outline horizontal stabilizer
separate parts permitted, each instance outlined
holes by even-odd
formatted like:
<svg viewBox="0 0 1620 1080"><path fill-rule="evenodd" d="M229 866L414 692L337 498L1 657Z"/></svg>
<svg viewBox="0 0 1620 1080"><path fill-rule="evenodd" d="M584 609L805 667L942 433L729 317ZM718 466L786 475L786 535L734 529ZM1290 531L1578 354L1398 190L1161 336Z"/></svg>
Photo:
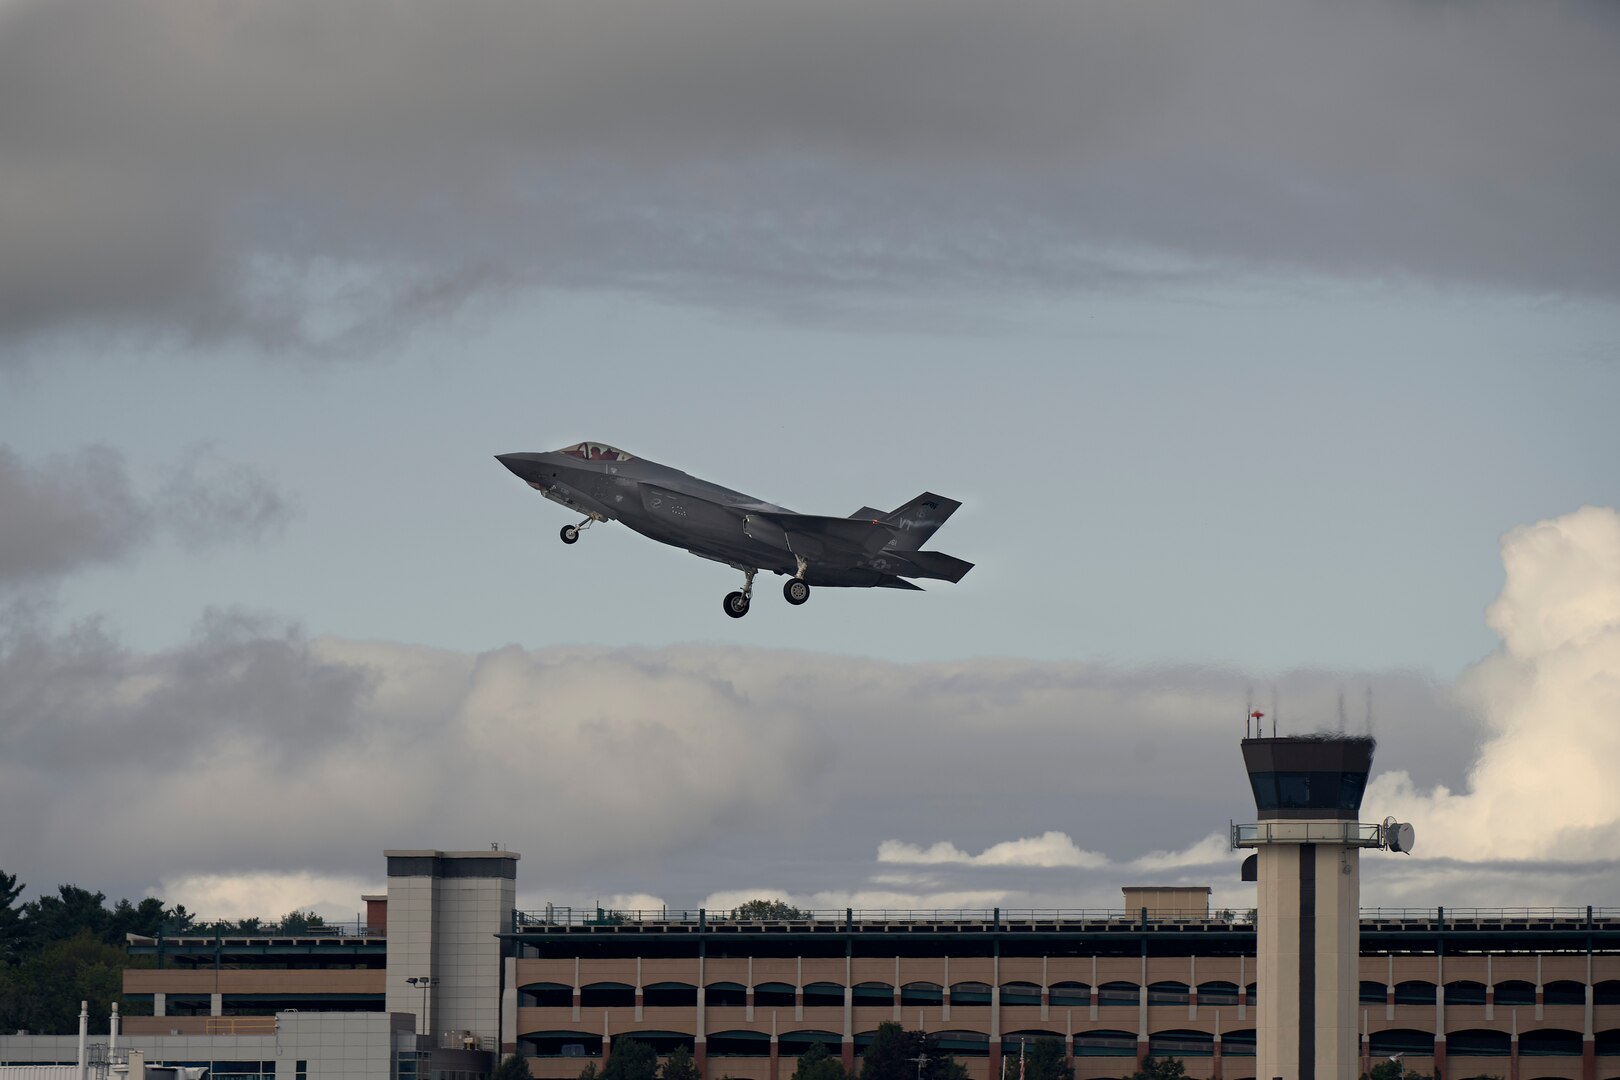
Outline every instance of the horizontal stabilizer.
<svg viewBox="0 0 1620 1080"><path fill-rule="evenodd" d="M924 591L922 587L902 578L892 576L888 576L881 579L875 587L914 591Z"/></svg>
<svg viewBox="0 0 1620 1080"><path fill-rule="evenodd" d="M909 561L919 569L921 576L946 580L954 583L959 581L975 565L940 552L928 551L916 551L906 554Z"/></svg>
<svg viewBox="0 0 1620 1080"><path fill-rule="evenodd" d="M875 508L865 506L848 516L852 519L857 519L873 521L879 521L888 516L886 513Z"/></svg>

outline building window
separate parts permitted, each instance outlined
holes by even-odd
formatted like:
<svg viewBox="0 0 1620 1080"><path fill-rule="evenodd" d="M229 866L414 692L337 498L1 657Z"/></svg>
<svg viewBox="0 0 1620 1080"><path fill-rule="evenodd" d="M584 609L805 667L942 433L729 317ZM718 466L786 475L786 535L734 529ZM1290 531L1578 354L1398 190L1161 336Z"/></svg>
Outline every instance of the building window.
<svg viewBox="0 0 1620 1080"><path fill-rule="evenodd" d="M989 1005L991 1001L991 987L987 984L980 982L964 982L951 985L951 1003L953 1007L960 1006L974 1006Z"/></svg>
<svg viewBox="0 0 1620 1080"><path fill-rule="evenodd" d="M940 985L929 982L915 982L902 985L901 990L901 1006L940 1006L943 1001L943 989Z"/></svg>
<svg viewBox="0 0 1620 1080"><path fill-rule="evenodd" d="M807 1007L842 1007L845 1001L844 986L829 982L808 983L803 989L803 1004Z"/></svg>
<svg viewBox="0 0 1620 1080"><path fill-rule="evenodd" d="M865 982L856 985L853 989L853 1003L858 1006L877 1007L892 1007L894 1003L894 989L890 984L879 982Z"/></svg>
<svg viewBox="0 0 1620 1080"><path fill-rule="evenodd" d="M783 983L769 982L756 985L754 995L756 1007L771 1008L793 1007L796 1002L796 991L794 986Z"/></svg>

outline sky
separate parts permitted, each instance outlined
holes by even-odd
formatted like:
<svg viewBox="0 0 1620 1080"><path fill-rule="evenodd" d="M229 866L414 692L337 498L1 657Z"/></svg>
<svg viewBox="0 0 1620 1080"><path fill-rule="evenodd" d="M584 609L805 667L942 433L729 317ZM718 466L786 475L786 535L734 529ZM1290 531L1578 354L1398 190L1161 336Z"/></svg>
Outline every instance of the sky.
<svg viewBox="0 0 1620 1080"><path fill-rule="evenodd" d="M1380 743L1362 817L1413 822L1417 853L1368 855L1364 904L1449 907L1620 904L1620 803L1609 782L1620 681L1620 14L1608 3L1041 2L698 0L440 4L0 2L0 866L38 892L66 882L232 918L309 908L347 918L382 884L384 847L518 850L520 905L723 906L768 893L814 908L1114 908L1124 884L1210 884L1221 906L1252 907L1224 831L1253 814L1236 747L1251 705L1292 731L1371 731ZM841 515L936 490L965 504L930 545L976 564L964 581L919 593L822 589L793 609L765 586L746 620L719 610L737 574L607 524L560 545L564 515L492 459L598 440L806 513Z"/></svg>

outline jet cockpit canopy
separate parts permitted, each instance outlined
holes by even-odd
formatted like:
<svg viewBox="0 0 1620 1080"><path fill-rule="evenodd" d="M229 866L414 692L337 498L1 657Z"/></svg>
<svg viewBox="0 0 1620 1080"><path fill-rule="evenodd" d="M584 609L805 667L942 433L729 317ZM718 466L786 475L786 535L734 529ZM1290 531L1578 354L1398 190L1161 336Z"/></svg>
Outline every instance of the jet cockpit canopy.
<svg viewBox="0 0 1620 1080"><path fill-rule="evenodd" d="M583 442L560 449L558 453L586 460L617 462L627 462L635 459L632 455L607 444L591 442Z"/></svg>

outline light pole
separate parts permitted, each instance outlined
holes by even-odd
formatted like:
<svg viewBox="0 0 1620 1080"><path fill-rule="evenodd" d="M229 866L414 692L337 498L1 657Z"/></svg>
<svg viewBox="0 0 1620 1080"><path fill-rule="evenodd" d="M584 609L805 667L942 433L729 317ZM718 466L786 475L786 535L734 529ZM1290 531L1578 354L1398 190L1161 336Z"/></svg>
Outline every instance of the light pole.
<svg viewBox="0 0 1620 1080"><path fill-rule="evenodd" d="M407 977L406 982L421 989L423 996L423 1002L419 1022L423 1029L419 1034L427 1034L426 1030L428 993L431 987L438 983L438 977L420 976L422 977Z"/></svg>

